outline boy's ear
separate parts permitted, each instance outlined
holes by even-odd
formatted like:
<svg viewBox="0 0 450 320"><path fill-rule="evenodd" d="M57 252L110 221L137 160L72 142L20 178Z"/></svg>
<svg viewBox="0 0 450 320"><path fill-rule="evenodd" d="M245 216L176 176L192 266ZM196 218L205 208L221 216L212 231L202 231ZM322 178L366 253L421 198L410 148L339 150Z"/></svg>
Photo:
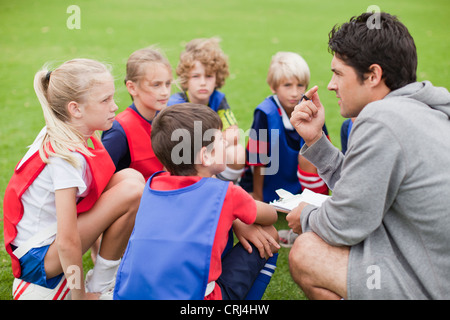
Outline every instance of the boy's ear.
<svg viewBox="0 0 450 320"><path fill-rule="evenodd" d="M82 115L81 107L78 103L74 101L70 101L68 104L68 111L71 116L75 118L80 118Z"/></svg>
<svg viewBox="0 0 450 320"><path fill-rule="evenodd" d="M209 153L205 145L204 147L202 147L198 154L199 159L202 166L207 167L208 167L212 164L210 151Z"/></svg>

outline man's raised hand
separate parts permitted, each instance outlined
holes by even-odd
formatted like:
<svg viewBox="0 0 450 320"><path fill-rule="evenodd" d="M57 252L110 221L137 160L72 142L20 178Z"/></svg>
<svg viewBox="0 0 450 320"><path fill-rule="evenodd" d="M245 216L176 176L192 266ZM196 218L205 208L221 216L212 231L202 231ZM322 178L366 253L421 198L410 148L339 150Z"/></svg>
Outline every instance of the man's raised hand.
<svg viewBox="0 0 450 320"><path fill-rule="evenodd" d="M320 101L318 93L318 87L315 86L305 93L306 99L296 106L291 116L290 121L300 136L304 139L307 146L310 146L322 137L322 128L325 122L325 114L324 109Z"/></svg>

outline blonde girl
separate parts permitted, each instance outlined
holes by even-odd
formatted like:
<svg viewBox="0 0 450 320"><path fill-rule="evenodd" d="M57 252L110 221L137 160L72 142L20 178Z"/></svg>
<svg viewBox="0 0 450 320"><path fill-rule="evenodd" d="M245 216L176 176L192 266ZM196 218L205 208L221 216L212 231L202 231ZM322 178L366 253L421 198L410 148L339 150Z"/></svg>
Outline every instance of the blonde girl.
<svg viewBox="0 0 450 320"><path fill-rule="evenodd" d="M53 71L41 70L35 75L34 88L42 107L46 124L24 157L16 168L5 193L4 208L4 225L6 249L11 256L14 277L13 294L15 299L61 299L70 297L74 299L96 299L104 296L113 288L115 273L133 227L135 216L144 184L142 176L133 169L114 174L114 166L109 156L95 135L96 130L106 130L111 127L117 107L114 101L114 82L111 73L102 63L87 59L76 59L64 63ZM85 285L81 257L101 235L102 239L100 250L93 270L89 272Z"/></svg>
<svg viewBox="0 0 450 320"><path fill-rule="evenodd" d="M153 152L151 144L151 138L152 122L156 114L166 106L170 96L172 81L172 69L170 63L160 50L153 46L138 50L131 54L127 62L125 84L133 101L131 105L118 115L111 129L103 133L102 142L110 154L117 171L127 168L133 168L142 173L145 179L149 178L152 174L164 168Z"/></svg>

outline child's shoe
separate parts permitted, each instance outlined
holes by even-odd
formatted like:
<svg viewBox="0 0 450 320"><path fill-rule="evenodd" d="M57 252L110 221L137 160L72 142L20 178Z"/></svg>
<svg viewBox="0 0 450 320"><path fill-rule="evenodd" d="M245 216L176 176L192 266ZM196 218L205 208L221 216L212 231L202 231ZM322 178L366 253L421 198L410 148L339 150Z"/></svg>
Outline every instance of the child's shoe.
<svg viewBox="0 0 450 320"><path fill-rule="evenodd" d="M51 289L31 283L24 281L24 280L15 278L13 283L13 287L12 291L14 300L70 300L71 298L70 290L67 284L67 279L63 276L57 286L53 289Z"/></svg>
<svg viewBox="0 0 450 320"><path fill-rule="evenodd" d="M279 242L280 246L288 248L292 247L293 244L295 240L298 236L298 234L294 233L292 229L288 230L280 230L278 231L279 237Z"/></svg>

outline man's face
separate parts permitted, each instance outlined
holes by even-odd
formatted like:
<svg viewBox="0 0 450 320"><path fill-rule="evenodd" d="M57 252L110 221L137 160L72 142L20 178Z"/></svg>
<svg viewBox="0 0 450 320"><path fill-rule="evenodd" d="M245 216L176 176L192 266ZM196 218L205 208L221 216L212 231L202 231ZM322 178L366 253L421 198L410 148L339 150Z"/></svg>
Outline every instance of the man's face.
<svg viewBox="0 0 450 320"><path fill-rule="evenodd" d="M371 100L371 94L370 87L366 85L366 79L361 83L353 67L348 66L345 62L334 55L331 64L331 69L333 73L332 77L328 85L328 90L335 91L336 95L339 99L338 103L340 107L340 112L342 116L347 118L356 117L361 111Z"/></svg>

